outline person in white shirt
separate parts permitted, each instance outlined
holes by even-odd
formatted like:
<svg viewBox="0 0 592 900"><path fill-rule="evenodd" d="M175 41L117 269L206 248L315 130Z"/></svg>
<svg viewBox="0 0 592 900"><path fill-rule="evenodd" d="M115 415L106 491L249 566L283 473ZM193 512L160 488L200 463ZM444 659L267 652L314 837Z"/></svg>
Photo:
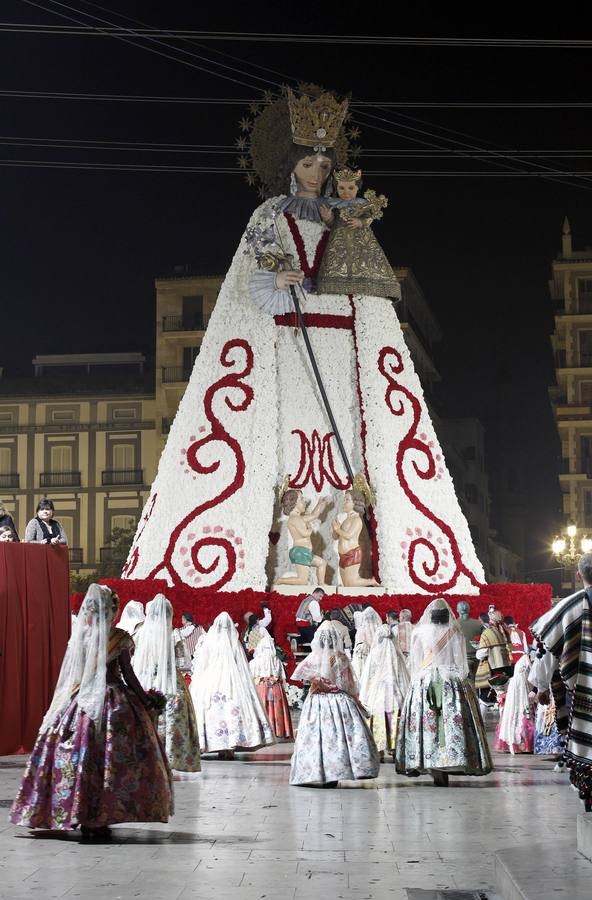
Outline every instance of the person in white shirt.
<svg viewBox="0 0 592 900"><path fill-rule="evenodd" d="M304 598L300 604L296 613L296 626L300 632L303 643L310 643L318 626L323 620L323 615L320 604L325 592L322 588L316 587L311 594Z"/></svg>

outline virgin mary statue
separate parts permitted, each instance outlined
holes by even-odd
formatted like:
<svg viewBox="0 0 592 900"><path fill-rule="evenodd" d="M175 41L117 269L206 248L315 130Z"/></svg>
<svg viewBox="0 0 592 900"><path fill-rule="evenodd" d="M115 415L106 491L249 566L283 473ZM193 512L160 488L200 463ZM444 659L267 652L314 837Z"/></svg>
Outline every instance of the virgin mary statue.
<svg viewBox="0 0 592 900"><path fill-rule="evenodd" d="M352 488L354 476L370 487L373 574L388 593L477 593L485 577L454 489L392 301L385 297L315 293L315 280L329 234L327 210L335 201L331 196L332 170L348 163L347 101L309 85L298 94L288 89L266 101L244 125L249 133L241 139L251 159L250 181L258 177L267 200L254 211L226 275L188 385L174 421L123 574L126 579L164 579L171 585L230 591L265 590L291 569L289 529L276 527L280 485L300 490L306 504L341 507L341 493ZM336 572L337 554L329 515L315 525L315 548ZM303 316L296 318L295 297ZM306 554L298 551L300 566Z"/></svg>

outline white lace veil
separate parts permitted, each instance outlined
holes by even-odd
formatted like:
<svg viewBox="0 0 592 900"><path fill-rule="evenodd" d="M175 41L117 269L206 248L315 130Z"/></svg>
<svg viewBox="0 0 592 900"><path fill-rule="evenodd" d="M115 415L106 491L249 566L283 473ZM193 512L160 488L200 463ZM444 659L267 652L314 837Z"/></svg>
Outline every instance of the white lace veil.
<svg viewBox="0 0 592 900"><path fill-rule="evenodd" d="M368 607L362 611L360 618L360 624L356 631L355 640L355 644L364 642L371 648L373 641L376 630L381 626L382 621L378 613L372 607Z"/></svg>
<svg viewBox="0 0 592 900"><path fill-rule="evenodd" d="M322 622L313 637L310 654L298 664L291 676L293 680L310 683L314 677L320 677L336 685L339 689L357 697L358 689L357 679L348 658L344 652L342 638L330 620Z"/></svg>
<svg viewBox="0 0 592 900"><path fill-rule="evenodd" d="M261 705L255 689L245 651L239 641L239 634L228 612L221 612L214 621L200 644L193 670L190 691L196 707L209 709L213 695L219 694L227 698L232 698L240 706Z"/></svg>
<svg viewBox="0 0 592 900"><path fill-rule="evenodd" d="M261 637L255 648L253 657L248 664L253 678L263 678L267 677L284 678L285 675L283 666L277 654L275 644L266 628L260 626L260 631Z"/></svg>
<svg viewBox="0 0 592 900"><path fill-rule="evenodd" d="M373 715L379 717L386 712L391 712L396 709L401 709L409 686L410 680L405 659L391 631L390 625L384 623L375 632L373 643L363 669L360 685L360 701Z"/></svg>
<svg viewBox="0 0 592 900"><path fill-rule="evenodd" d="M132 636L138 624L144 621L145 617L144 605L140 601L134 600L130 600L124 607L120 618L117 624L118 627L126 631Z"/></svg>
<svg viewBox="0 0 592 900"><path fill-rule="evenodd" d="M92 719L97 730L101 730L106 687L106 673L109 637L112 622L117 610L117 595L104 585L90 584L81 606L65 654L52 701L41 725L41 732L46 731L66 709L76 691L77 707Z"/></svg>
<svg viewBox="0 0 592 900"><path fill-rule="evenodd" d="M138 634L136 647L132 660L134 671L143 688L147 690L154 688L168 697L176 693L176 665L174 640L172 626L172 605L163 594L157 594L154 599L146 604L146 618Z"/></svg>
<svg viewBox="0 0 592 900"><path fill-rule="evenodd" d="M525 653L516 663L513 674L508 683L506 696L500 719L499 734L499 739L506 743L513 755L515 744L520 744L521 738L523 719L528 716L528 711L530 707L528 696L529 691L528 678L531 665L528 657Z"/></svg>
<svg viewBox="0 0 592 900"><path fill-rule="evenodd" d="M437 598L429 603L413 631L409 659L410 670L413 676L420 675L428 669L452 670L464 678L468 673L468 667L465 638L458 626L456 618L449 604L442 598ZM448 622L442 623L432 621L432 611L447 610L449 614Z"/></svg>

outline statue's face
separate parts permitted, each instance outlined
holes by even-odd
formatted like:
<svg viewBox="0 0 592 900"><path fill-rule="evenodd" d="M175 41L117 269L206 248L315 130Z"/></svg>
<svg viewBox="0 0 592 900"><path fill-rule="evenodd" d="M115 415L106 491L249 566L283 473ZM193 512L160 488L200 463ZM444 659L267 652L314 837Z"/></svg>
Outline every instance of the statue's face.
<svg viewBox="0 0 592 900"><path fill-rule="evenodd" d="M296 511L300 513L304 513L306 509L306 502L301 492L299 492L295 507Z"/></svg>
<svg viewBox="0 0 592 900"><path fill-rule="evenodd" d="M343 500L342 507L344 512L350 513L354 508L353 499L349 493L344 495Z"/></svg>
<svg viewBox="0 0 592 900"><path fill-rule="evenodd" d="M351 200L355 198L358 192L358 187L355 181L344 181L340 180L336 186L336 192L340 199L347 200Z"/></svg>
<svg viewBox="0 0 592 900"><path fill-rule="evenodd" d="M319 197L323 187L331 171L332 164L329 157L319 154L313 154L300 159L293 170L298 187L297 196L308 198L312 198Z"/></svg>

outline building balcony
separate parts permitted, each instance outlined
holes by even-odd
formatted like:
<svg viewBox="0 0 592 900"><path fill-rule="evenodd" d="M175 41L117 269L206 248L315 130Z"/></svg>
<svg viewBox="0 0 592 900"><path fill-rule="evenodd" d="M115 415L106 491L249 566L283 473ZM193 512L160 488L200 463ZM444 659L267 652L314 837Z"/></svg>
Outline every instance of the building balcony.
<svg viewBox="0 0 592 900"><path fill-rule="evenodd" d="M48 472L40 473L40 488L81 487L81 471L72 471L70 472Z"/></svg>
<svg viewBox="0 0 592 900"><path fill-rule="evenodd" d="M143 484L143 469L131 469L127 470L102 470L102 485L132 485Z"/></svg>
<svg viewBox="0 0 592 900"><path fill-rule="evenodd" d="M100 547L100 563L109 563L120 557L117 556L118 550L112 546Z"/></svg>
<svg viewBox="0 0 592 900"><path fill-rule="evenodd" d="M177 367L162 367L162 383L167 384L188 383L192 370L181 366Z"/></svg>
<svg viewBox="0 0 592 900"><path fill-rule="evenodd" d="M162 317L162 329L163 333L191 332L201 331L205 331L209 320L209 316L195 316L169 315Z"/></svg>
<svg viewBox="0 0 592 900"><path fill-rule="evenodd" d="M69 547L69 558L71 566L79 566L83 564L83 548L77 548Z"/></svg>
<svg viewBox="0 0 592 900"><path fill-rule="evenodd" d="M0 489L19 489L20 485L20 477L18 473L10 473L8 474L0 474Z"/></svg>

